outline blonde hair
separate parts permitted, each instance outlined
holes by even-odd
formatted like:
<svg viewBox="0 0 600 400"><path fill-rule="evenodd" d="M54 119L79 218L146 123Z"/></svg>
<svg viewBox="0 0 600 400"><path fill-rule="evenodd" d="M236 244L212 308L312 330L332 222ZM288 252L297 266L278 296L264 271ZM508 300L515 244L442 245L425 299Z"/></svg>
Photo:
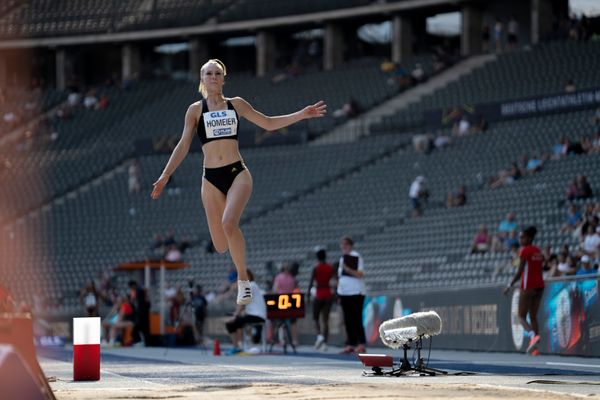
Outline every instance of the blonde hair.
<svg viewBox="0 0 600 400"><path fill-rule="evenodd" d="M205 86L203 82L202 81L202 73L205 67L210 64L217 64L223 71L223 76L227 76L226 67L225 65L221 60L217 59L210 59L201 67L200 72L200 78L199 91L204 98L207 98L208 94Z"/></svg>

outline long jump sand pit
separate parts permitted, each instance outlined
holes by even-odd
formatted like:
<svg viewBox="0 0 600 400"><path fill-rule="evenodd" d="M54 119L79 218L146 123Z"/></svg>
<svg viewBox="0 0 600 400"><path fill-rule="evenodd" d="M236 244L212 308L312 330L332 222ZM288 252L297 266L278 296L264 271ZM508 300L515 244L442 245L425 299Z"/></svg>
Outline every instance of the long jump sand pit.
<svg viewBox="0 0 600 400"><path fill-rule="evenodd" d="M112 399L177 399L222 400L226 399L253 400L265 399L330 400L363 399L462 399L469 400L492 399L512 399L535 400L543 399L554 400L592 398L597 396L555 393L543 390L514 389L490 385L468 384L457 384L394 382L392 378L381 378L371 382L348 384L312 385L251 384L247 385L234 385L225 387L209 386L192 386L186 385L178 387L145 389L120 389L62 390L55 392L57 399Z"/></svg>
<svg viewBox="0 0 600 400"><path fill-rule="evenodd" d="M167 352L162 348L122 348L118 349L104 349L100 382L73 382L72 354L68 348L41 360L41 364L58 400L83 399L201 399L219 400L290 399L294 400L325 399L465 399L469 400L518 398L527 400L551 399L600 399L600 364L597 359L548 356L534 357L511 353L485 353L437 351L431 361L432 367L449 371L449 375L384 377L362 376L364 368L355 356L340 356L336 354L316 354L306 347L297 355L271 355L224 357L215 357L208 352L191 349L171 349Z"/></svg>

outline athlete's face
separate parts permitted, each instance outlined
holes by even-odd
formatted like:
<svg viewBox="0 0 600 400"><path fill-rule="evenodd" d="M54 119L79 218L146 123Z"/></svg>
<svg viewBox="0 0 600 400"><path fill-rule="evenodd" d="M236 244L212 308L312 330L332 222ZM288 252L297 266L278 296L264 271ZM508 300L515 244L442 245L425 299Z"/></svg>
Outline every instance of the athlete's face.
<svg viewBox="0 0 600 400"><path fill-rule="evenodd" d="M224 83L224 75L223 70L218 64L214 63L210 63L205 66L202 70L202 81L206 87L208 91L218 92L222 92L222 87Z"/></svg>
<svg viewBox="0 0 600 400"><path fill-rule="evenodd" d="M519 237L519 241L521 246L526 246L530 244L531 244L531 240L526 234L522 233L520 233Z"/></svg>

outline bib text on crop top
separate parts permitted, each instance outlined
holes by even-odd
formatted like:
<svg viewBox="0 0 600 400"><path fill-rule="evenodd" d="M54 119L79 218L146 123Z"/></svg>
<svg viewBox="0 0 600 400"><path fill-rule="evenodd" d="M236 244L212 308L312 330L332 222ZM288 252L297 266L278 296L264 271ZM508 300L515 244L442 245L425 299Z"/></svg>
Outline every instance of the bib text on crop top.
<svg viewBox="0 0 600 400"><path fill-rule="evenodd" d="M237 130L238 131L239 118L235 109L229 100L226 101L227 109L212 111L209 112L207 102L204 98L201 103L202 105L202 110L197 127L197 133L200 138L202 145L208 142L216 140L229 139L238 140Z"/></svg>

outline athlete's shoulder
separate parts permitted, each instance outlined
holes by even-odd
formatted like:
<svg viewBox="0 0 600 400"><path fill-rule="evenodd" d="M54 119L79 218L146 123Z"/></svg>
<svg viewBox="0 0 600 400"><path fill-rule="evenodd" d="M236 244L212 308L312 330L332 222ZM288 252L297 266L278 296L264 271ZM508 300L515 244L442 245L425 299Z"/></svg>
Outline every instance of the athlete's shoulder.
<svg viewBox="0 0 600 400"><path fill-rule="evenodd" d="M203 104L203 100L200 100L193 103L192 103L188 106L188 110L194 112L200 112L202 109Z"/></svg>
<svg viewBox="0 0 600 400"><path fill-rule="evenodd" d="M235 96L237 97L233 97L226 99L237 109L238 107L242 107L247 104L248 104L247 101L242 98L243 97Z"/></svg>
<svg viewBox="0 0 600 400"><path fill-rule="evenodd" d="M188 106L188 112L197 117L201 114L202 108L202 100L200 100L198 101L193 103Z"/></svg>

